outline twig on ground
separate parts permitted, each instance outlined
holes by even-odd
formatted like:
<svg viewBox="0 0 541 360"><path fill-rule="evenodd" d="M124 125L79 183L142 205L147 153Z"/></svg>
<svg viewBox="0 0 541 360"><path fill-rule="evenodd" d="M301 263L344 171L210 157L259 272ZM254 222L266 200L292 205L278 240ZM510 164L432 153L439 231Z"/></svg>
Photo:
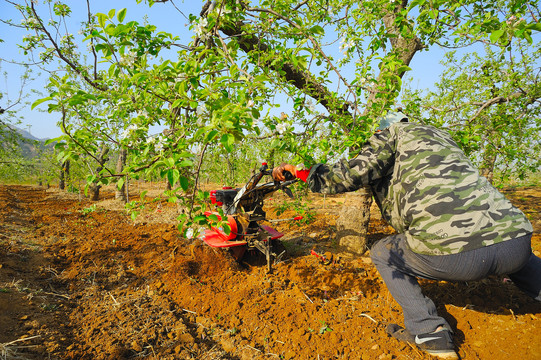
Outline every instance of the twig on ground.
<svg viewBox="0 0 541 360"><path fill-rule="evenodd" d="M117 306L120 305L114 297L109 291L108 294L112 299Z"/></svg>
<svg viewBox="0 0 541 360"><path fill-rule="evenodd" d="M262 351L258 349L249 345L246 345L246 347L256 351L260 352Z"/></svg>
<svg viewBox="0 0 541 360"><path fill-rule="evenodd" d="M313 304L313 301L309 298L307 294L301 291L304 295L310 302L311 303Z"/></svg>
<svg viewBox="0 0 541 360"><path fill-rule="evenodd" d="M37 345L23 346L15 346L17 343L30 340L36 338L41 337L41 335L38 335L30 337L22 338L6 343L4 343L0 344L0 357L5 360L9 358L12 359L16 359L21 357L19 357L14 355L13 353L19 348L27 348L32 346L36 346ZM13 351L10 347L14 347Z"/></svg>
<svg viewBox="0 0 541 360"><path fill-rule="evenodd" d="M58 293L47 292L43 292L43 294L55 296L62 297L68 300L70 300L71 299L69 295L57 294Z"/></svg>
<svg viewBox="0 0 541 360"><path fill-rule="evenodd" d="M371 320L375 323L378 324L378 321L377 321L370 316L366 314L362 313L358 315L363 316Z"/></svg>

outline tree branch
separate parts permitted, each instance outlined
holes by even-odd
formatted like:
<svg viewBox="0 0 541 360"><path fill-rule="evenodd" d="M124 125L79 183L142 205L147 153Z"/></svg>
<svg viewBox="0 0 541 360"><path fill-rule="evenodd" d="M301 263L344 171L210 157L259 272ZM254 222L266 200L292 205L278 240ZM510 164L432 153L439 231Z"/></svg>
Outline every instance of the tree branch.
<svg viewBox="0 0 541 360"><path fill-rule="evenodd" d="M88 77L87 75L80 71L78 67L69 59L65 56L55 40L53 38L49 31L46 28L35 10L34 3L30 1L32 11L35 17L40 24L40 28L46 35L49 40L53 46L58 57L62 60L79 75L89 84L93 87L101 91L106 91L107 87L100 86L100 85Z"/></svg>
<svg viewBox="0 0 541 360"><path fill-rule="evenodd" d="M322 105L332 114L337 114L342 116L353 117L348 110L348 104L334 99L336 97L326 87L322 85L307 72L301 70L286 61L281 65L276 64L274 57L269 57L263 60L264 65L278 73L283 73L283 77L295 87L315 99ZM273 50L259 38L252 34L248 34L242 29L243 23L228 23L221 26L219 30L230 37L235 38L241 49L248 54L252 54L257 51L272 55Z"/></svg>

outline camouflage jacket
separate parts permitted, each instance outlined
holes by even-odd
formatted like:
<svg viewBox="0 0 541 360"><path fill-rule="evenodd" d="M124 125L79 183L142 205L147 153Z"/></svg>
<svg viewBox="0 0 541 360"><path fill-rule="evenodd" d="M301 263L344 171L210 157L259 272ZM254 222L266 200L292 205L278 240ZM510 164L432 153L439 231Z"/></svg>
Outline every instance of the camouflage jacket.
<svg viewBox="0 0 541 360"><path fill-rule="evenodd" d="M331 194L353 191L365 186L370 186L384 219L400 233L405 233L409 247L415 252L430 255L452 254L475 249L529 234L534 230L522 212L514 206L482 176L447 133L434 127L408 123L397 123L371 137L353 160L342 160L334 165L318 164L311 168L307 181L312 191Z"/></svg>

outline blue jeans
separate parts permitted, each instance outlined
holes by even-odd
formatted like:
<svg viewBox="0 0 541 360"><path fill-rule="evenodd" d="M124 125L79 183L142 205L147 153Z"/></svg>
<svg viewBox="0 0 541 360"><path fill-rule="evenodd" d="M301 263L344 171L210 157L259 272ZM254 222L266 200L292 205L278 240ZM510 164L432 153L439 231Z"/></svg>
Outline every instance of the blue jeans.
<svg viewBox="0 0 541 360"><path fill-rule="evenodd" d="M445 320L437 314L436 307L432 300L424 296L417 280L418 277L427 279L451 281L470 281L479 280L491 275L508 275L513 282L522 290L537 300L541 302L541 259L534 255L531 250L531 234L515 239L473 250L456 254L435 256L418 254L410 250L404 234L398 234L382 239L371 248L371 258L384 281L391 294L403 310L405 327L413 335L423 334L431 332L441 325L451 328Z"/></svg>

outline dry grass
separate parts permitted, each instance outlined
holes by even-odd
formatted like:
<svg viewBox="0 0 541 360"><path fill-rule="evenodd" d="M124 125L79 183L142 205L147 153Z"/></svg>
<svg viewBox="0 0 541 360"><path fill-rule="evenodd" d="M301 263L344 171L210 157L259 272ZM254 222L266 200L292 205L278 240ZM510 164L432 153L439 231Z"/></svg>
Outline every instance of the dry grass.
<svg viewBox="0 0 541 360"><path fill-rule="evenodd" d="M22 338L6 343L0 344L0 359L5 360L13 359L14 360L24 360L28 358L23 355L18 354L19 349L23 349L38 346L36 345L18 345L21 343L40 337L40 334L35 336Z"/></svg>

